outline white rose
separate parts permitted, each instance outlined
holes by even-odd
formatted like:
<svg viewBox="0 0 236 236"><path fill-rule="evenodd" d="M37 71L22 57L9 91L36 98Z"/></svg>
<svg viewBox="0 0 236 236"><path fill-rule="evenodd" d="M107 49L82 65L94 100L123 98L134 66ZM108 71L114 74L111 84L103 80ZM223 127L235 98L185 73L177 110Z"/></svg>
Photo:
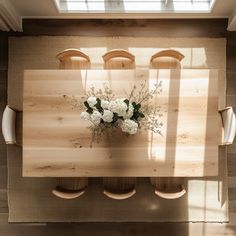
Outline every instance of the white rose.
<svg viewBox="0 0 236 236"><path fill-rule="evenodd" d="M130 119L133 115L134 108L132 104L129 104L129 108L125 115L123 116L125 120L126 119Z"/></svg>
<svg viewBox="0 0 236 236"><path fill-rule="evenodd" d="M129 119L125 119L122 123L121 127L122 131L130 134L133 134L137 133L138 129L138 125L137 122L134 121Z"/></svg>
<svg viewBox="0 0 236 236"><path fill-rule="evenodd" d="M96 97L92 97L92 96L88 98L87 101L90 107L92 108L96 105L97 101L97 98Z"/></svg>
<svg viewBox="0 0 236 236"><path fill-rule="evenodd" d="M103 100L101 100L101 107L104 109L108 109L109 103L109 101Z"/></svg>
<svg viewBox="0 0 236 236"><path fill-rule="evenodd" d="M124 116L126 113L127 108L127 104L125 103L123 98L121 99L116 99L115 101L111 101L108 107L109 110L113 112L118 114L118 116Z"/></svg>
<svg viewBox="0 0 236 236"><path fill-rule="evenodd" d="M91 116L90 116L92 121L95 125L99 125L101 121L102 116L100 112L96 111L94 111Z"/></svg>
<svg viewBox="0 0 236 236"><path fill-rule="evenodd" d="M87 112L82 112L80 115L81 118L86 121L90 120L90 114Z"/></svg>
<svg viewBox="0 0 236 236"><path fill-rule="evenodd" d="M114 116L113 112L112 112L108 110L104 110L104 112L102 118L104 122L109 122L109 123L113 121L113 116Z"/></svg>

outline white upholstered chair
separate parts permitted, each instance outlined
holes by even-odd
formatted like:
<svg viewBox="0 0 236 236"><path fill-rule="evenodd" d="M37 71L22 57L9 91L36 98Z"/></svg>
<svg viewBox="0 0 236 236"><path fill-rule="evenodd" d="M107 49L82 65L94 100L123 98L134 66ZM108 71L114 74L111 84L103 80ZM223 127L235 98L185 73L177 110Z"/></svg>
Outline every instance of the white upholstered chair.
<svg viewBox="0 0 236 236"><path fill-rule="evenodd" d="M233 143L235 137L236 131L236 121L235 114L232 107L227 107L219 111L221 115L223 126L223 132L222 141L222 145L228 145Z"/></svg>
<svg viewBox="0 0 236 236"><path fill-rule="evenodd" d="M68 49L64 50L55 56L60 61L59 66L60 69L90 69L90 67L91 65L89 56L77 49L75 49L71 48L73 49Z"/></svg>
<svg viewBox="0 0 236 236"><path fill-rule="evenodd" d="M2 133L6 144L13 144L22 145L22 112L17 111L13 109L9 106L7 105L3 113L2 120Z"/></svg>

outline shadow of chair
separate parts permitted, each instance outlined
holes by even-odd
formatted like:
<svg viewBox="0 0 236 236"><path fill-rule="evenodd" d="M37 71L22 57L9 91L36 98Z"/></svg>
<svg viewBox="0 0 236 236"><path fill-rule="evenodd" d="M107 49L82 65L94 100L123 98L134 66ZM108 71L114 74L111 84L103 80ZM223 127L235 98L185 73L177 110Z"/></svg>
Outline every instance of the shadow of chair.
<svg viewBox="0 0 236 236"><path fill-rule="evenodd" d="M136 192L135 188L136 182L136 178L134 177L104 177L103 179L104 193L106 196L112 199L119 200L123 200L129 198L135 194ZM103 55L104 65L104 69L134 69L135 67L135 59L134 55L133 55L127 51L122 49L115 49L108 52Z"/></svg>
<svg viewBox="0 0 236 236"><path fill-rule="evenodd" d="M235 114L232 107L227 107L219 111L221 115L222 122L223 128L222 142L221 145L229 145L233 143L235 137L236 131L236 121Z"/></svg>
<svg viewBox="0 0 236 236"><path fill-rule="evenodd" d="M185 179L180 177L153 177L149 179L151 183L154 186L155 190L155 194L160 197L166 199L176 199L181 197L186 193L185 184ZM185 57L179 52L174 50L168 49L170 50L164 50L156 53L151 57L150 64L150 68L155 69L180 69L181 67L181 60Z"/></svg>
<svg viewBox="0 0 236 236"><path fill-rule="evenodd" d="M62 69L90 69L90 67L91 65L89 56L77 49L66 49L56 55L56 57L59 61L59 68Z"/></svg>
<svg viewBox="0 0 236 236"><path fill-rule="evenodd" d="M4 110L2 118L2 133L6 144L15 144L21 146L22 146L22 112L14 109L7 105Z"/></svg>
<svg viewBox="0 0 236 236"><path fill-rule="evenodd" d="M57 183L56 187L52 190L52 193L56 196L63 199L73 199L78 197L85 193L85 189L87 188L88 184L88 178L86 177L59 177L61 178L57 178ZM88 55L77 49L67 49L57 54L56 58L60 60L59 68L62 69L89 69L90 67L90 59Z"/></svg>

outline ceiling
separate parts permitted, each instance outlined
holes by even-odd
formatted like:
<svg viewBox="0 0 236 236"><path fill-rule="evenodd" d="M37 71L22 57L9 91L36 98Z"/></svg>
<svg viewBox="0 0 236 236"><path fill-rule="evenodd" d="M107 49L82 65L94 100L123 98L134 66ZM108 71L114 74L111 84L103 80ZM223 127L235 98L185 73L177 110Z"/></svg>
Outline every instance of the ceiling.
<svg viewBox="0 0 236 236"><path fill-rule="evenodd" d="M115 18L229 18L228 30L236 30L236 0L216 0L216 2L211 13L196 13L192 14L174 13L152 13L140 14L136 13L128 14L116 14L98 13L94 14L90 13L72 13L68 14L58 12L54 0L17 0L0 0L0 17L3 13L5 16L8 9L10 17L14 17L21 21L21 19L26 18L77 18ZM21 22L19 22L19 27L15 27L15 32L21 28ZM5 19L3 19L3 23L7 23ZM5 10L1 12L1 7ZM1 27L1 18L0 20L0 29Z"/></svg>

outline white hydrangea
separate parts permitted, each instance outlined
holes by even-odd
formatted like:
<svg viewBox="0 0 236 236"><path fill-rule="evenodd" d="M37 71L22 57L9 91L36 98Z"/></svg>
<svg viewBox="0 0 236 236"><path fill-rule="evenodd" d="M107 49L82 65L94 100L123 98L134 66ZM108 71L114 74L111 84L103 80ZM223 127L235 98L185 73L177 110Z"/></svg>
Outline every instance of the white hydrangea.
<svg viewBox="0 0 236 236"><path fill-rule="evenodd" d="M97 98L92 96L90 96L87 100L88 103L91 108L93 108L95 106L97 102Z"/></svg>
<svg viewBox="0 0 236 236"><path fill-rule="evenodd" d="M100 112L96 111L93 111L92 115L89 117L91 117L91 121L96 125L99 125L101 121L102 116Z"/></svg>
<svg viewBox="0 0 236 236"><path fill-rule="evenodd" d="M134 121L129 119L125 119L122 123L121 127L122 131L130 134L133 134L137 133L138 129L138 124Z"/></svg>
<svg viewBox="0 0 236 236"><path fill-rule="evenodd" d="M82 112L80 115L81 118L86 121L90 120L90 114L89 113L85 111L86 112Z"/></svg>
<svg viewBox="0 0 236 236"><path fill-rule="evenodd" d="M109 101L105 100L102 99L101 102L101 107L104 109L108 109L109 105Z"/></svg>
<svg viewBox="0 0 236 236"><path fill-rule="evenodd" d="M125 115L124 116L123 115L124 119L129 119L133 116L134 108L132 104L129 104L129 108Z"/></svg>
<svg viewBox="0 0 236 236"><path fill-rule="evenodd" d="M122 99L117 99L113 101L110 102L108 108L111 111L118 114L118 116L124 116L126 113L127 108L127 104L123 101L126 99L120 98Z"/></svg>
<svg viewBox="0 0 236 236"><path fill-rule="evenodd" d="M109 122L109 123L113 121L113 116L114 116L113 112L112 112L109 110L104 110L102 118L104 122Z"/></svg>

